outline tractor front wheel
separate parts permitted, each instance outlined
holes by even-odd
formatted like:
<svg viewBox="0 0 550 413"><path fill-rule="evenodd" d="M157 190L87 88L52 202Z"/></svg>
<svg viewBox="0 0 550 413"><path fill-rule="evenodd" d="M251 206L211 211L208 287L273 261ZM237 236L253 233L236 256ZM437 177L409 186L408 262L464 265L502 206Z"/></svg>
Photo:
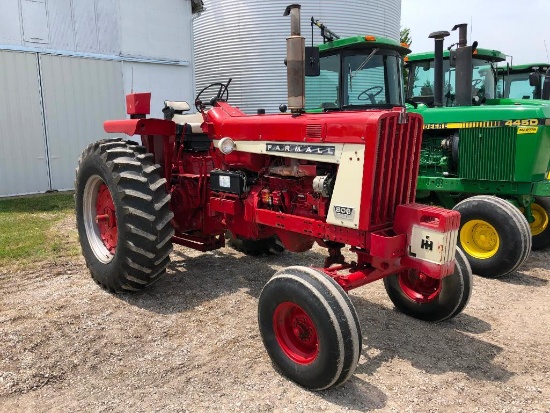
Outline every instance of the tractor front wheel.
<svg viewBox="0 0 550 413"><path fill-rule="evenodd" d="M531 205L531 211L534 218L534 221L529 224L530 226L532 237L532 250L547 250L550 246L550 197L536 197L534 202Z"/></svg>
<svg viewBox="0 0 550 413"><path fill-rule="evenodd" d="M455 269L452 274L441 279L432 278L417 270L409 269L384 278L384 286L389 297L398 310L412 317L426 321L439 322L456 316L465 308L470 298L472 290L472 271L465 255L460 249L456 247L455 260Z"/></svg>
<svg viewBox="0 0 550 413"><path fill-rule="evenodd" d="M153 155L147 153L144 147L131 142L116 139L100 141L87 147L80 158L76 173L75 190L76 218L80 242L84 258L94 280L103 287L114 292L124 292L141 290L156 281L165 271L172 248L171 240L174 232L170 223L173 214L169 208L170 197L165 190L165 179L161 178L159 165L154 164Z"/></svg>
<svg viewBox="0 0 550 413"><path fill-rule="evenodd" d="M497 278L515 271L526 259L531 251L532 241L531 232L528 222L519 209L510 203L498 197L481 195L468 198L460 202L454 207L461 215L458 244L465 253L474 273L488 278Z"/></svg>
<svg viewBox="0 0 550 413"><path fill-rule="evenodd" d="M309 389L320 390L343 384L352 376L356 368L361 351L362 338L358 318L352 303L346 293L332 278L321 272L305 267L294 266L280 270L265 285L259 298L258 315L259 326L264 345L273 363L288 378Z"/></svg>

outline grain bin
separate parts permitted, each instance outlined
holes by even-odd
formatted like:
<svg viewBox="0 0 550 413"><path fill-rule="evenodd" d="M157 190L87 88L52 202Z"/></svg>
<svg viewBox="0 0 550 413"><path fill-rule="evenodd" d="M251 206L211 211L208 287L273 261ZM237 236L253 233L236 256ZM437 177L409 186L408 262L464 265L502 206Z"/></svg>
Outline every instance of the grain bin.
<svg viewBox="0 0 550 413"><path fill-rule="evenodd" d="M286 44L285 40L288 36L288 18L283 17L284 10L291 2L287 0L204 0L204 12L195 16L193 24L196 85L198 91L211 82L224 82L231 77L232 81L229 92L229 102L240 107L245 113L255 113L260 108L265 109L267 113L277 112L280 104L287 103L286 69L283 62L286 54ZM401 0L300 0L302 18L301 31L306 40L306 45L311 45L312 35L310 19L313 15L341 37L363 34L380 35L399 40ZM319 29L315 27L313 33L314 44L322 43Z"/></svg>

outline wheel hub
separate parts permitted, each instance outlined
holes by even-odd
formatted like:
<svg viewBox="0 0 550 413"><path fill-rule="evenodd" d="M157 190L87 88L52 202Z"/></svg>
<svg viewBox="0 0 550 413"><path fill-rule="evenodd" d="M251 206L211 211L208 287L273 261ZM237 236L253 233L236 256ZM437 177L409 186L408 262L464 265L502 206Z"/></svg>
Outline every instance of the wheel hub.
<svg viewBox="0 0 550 413"><path fill-rule="evenodd" d="M399 274L399 284L404 293L412 300L419 303L427 303L433 301L438 297L442 287L442 280L430 277L419 271L413 269L404 271Z"/></svg>
<svg viewBox="0 0 550 413"><path fill-rule="evenodd" d="M319 342L317 332L315 325L307 313L301 307L294 303L289 302L285 302L278 305L273 316L273 325L276 338L280 347L289 358L299 364L309 364L315 360L319 351Z"/></svg>
<svg viewBox="0 0 550 413"><path fill-rule="evenodd" d="M111 254L115 253L117 242L117 228L114 203L110 192L107 186L103 182L100 186L98 190L96 205L96 210L97 214L95 220L99 230L102 241Z"/></svg>
<svg viewBox="0 0 550 413"><path fill-rule="evenodd" d="M465 252L474 257L480 259L486 259L495 255L499 248L500 244L500 239L497 230L489 223L483 220L470 220L464 224L460 232L460 240Z"/></svg>
<svg viewBox="0 0 550 413"><path fill-rule="evenodd" d="M116 251L118 236L117 222L116 217L115 208L112 196L105 182L97 175L93 175L87 181L83 193L83 219L88 243L93 253L98 260L105 264L110 262L113 258Z"/></svg>
<svg viewBox="0 0 550 413"><path fill-rule="evenodd" d="M548 226L549 222L549 217L545 209L538 204L534 203L531 206L531 212L534 219L530 224L531 232L533 236L539 235L545 231Z"/></svg>

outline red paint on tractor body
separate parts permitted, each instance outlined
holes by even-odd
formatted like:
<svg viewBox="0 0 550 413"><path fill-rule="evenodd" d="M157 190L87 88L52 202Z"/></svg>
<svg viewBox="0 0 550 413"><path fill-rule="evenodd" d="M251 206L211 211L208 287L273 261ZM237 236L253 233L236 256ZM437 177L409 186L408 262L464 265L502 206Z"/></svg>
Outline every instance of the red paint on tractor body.
<svg viewBox="0 0 550 413"><path fill-rule="evenodd" d="M176 231L173 241L203 251L218 248L224 244L223 232L230 230L235 236L250 239L263 239L276 235L289 251L306 251L316 242L328 248L331 253L322 271L334 278L346 291L393 274L412 269L432 278L439 279L453 272L454 260L441 264L416 259L407 253L413 225L423 226L443 233L458 229L459 214L454 211L414 204L416 181L419 166L422 118L415 114L404 114L403 109L342 111L308 114L247 115L223 101L217 101L211 109L203 113L202 134L193 134L185 124L176 132L176 124L170 120L148 119L134 119L105 122L105 131L141 135L143 144L162 168L168 190L172 195L171 206L174 216L172 223ZM313 145L359 144L363 146L363 181L360 190L360 214L357 227L353 228L326 222L331 205L331 196L314 187L314 181L318 176L337 177L341 160L324 162L322 157L308 160L262 150L269 141ZM242 186L235 190L212 190L211 175L212 170L223 171ZM228 137L235 141L237 149L225 156L212 142ZM346 243L357 255L357 262L346 263L339 251ZM252 151L238 150L240 142L258 146ZM207 144L193 144L199 139Z"/></svg>

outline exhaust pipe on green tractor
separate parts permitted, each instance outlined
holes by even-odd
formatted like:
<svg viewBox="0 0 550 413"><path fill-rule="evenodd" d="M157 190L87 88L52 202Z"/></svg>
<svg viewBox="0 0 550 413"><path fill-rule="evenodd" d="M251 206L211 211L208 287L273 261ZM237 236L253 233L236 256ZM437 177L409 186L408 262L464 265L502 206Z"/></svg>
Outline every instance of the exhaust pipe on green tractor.
<svg viewBox="0 0 550 413"><path fill-rule="evenodd" d="M477 42L473 42L472 46L467 46L467 24L463 23L454 26L452 30L459 30L459 40L457 49L451 52L450 61L450 65L455 67L456 72L455 83L455 100L457 106L472 106L472 101L473 97L472 88L473 75L472 71L473 63L473 54L477 47Z"/></svg>
<svg viewBox="0 0 550 413"><path fill-rule="evenodd" d="M443 57L443 48L444 38L451 34L447 31L437 31L439 32L434 32L429 35L429 38L433 38L435 42L434 65L434 107L443 107L444 89Z"/></svg>
<svg viewBox="0 0 550 413"><path fill-rule="evenodd" d="M304 111L305 103L305 38L301 36L300 23L300 10L301 6L298 4L292 4L287 7L283 15L286 16L290 15L291 19L291 34L287 41L287 56L286 60L287 66L288 107L292 113L300 113Z"/></svg>

